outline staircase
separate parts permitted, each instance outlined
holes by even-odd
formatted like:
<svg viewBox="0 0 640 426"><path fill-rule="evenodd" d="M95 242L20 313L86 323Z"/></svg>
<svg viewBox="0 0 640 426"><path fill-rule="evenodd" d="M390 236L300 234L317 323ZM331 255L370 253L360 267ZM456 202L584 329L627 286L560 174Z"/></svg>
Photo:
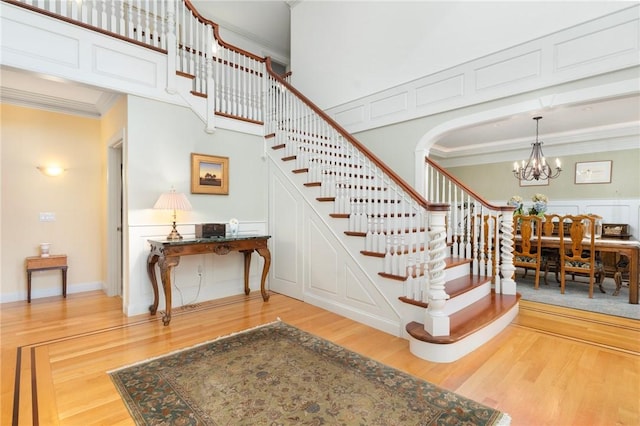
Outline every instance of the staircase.
<svg viewBox="0 0 640 426"><path fill-rule="evenodd" d="M214 130L216 115L263 125L267 155L274 166L287 176L297 192L323 219L327 233L334 235L363 273L364 279L390 306L402 327L397 333L409 339L411 352L421 358L436 362L451 362L476 349L504 329L517 314L519 297L515 291L511 250L513 240L511 207L491 205L427 159L427 194L420 194L357 140L271 69L269 58L261 58L225 43L219 38L216 24L202 18L189 3L181 1L151 2L153 11L144 10L141 3L133 0L78 3L74 0L59 2L34 0L4 1L35 11L44 8L46 16L61 17L67 22L81 22L83 27L152 47L156 51L167 55L166 92L181 98L205 123L205 131ZM279 235L275 232L272 243L278 244ZM105 18L113 12L113 19Z"/></svg>
<svg viewBox="0 0 640 426"><path fill-rule="evenodd" d="M393 293L383 289L401 287L398 310L405 325L404 335L409 339L412 353L424 359L437 362L451 362L480 346L507 326L517 313L519 295L504 292L498 269L501 259L495 246L501 235L497 225L502 223L502 208L490 206L461 185L453 186L454 181L434 163L432 177L435 203L427 202L347 133L288 84L272 74L268 92L276 95L267 98L266 142L274 161L286 173L304 177L302 183L297 179L298 189L308 201L330 217L345 222L333 230L359 242L347 242L355 259L360 258L365 268L371 264L379 279L374 282L386 293ZM473 220L474 211L491 218L483 227ZM457 199L446 198L445 193L456 194ZM463 212L457 212L465 204L469 207ZM509 279L509 288L514 291L513 281ZM461 223L460 227L446 226L453 223ZM450 205L457 210L451 215Z"/></svg>

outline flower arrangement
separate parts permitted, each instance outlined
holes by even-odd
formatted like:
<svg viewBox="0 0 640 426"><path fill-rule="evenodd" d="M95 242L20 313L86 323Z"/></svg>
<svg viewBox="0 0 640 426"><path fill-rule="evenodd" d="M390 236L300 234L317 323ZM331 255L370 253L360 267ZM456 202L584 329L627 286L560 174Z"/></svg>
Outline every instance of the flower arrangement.
<svg viewBox="0 0 640 426"><path fill-rule="evenodd" d="M532 215L543 216L546 211L547 211L547 207L548 199L546 195L538 193L535 193L532 198L533 206L529 210L529 214Z"/></svg>
<svg viewBox="0 0 640 426"><path fill-rule="evenodd" d="M522 214L524 205L523 204L523 198L517 195L514 195L509 199L507 203L508 205L516 207L516 209L513 214Z"/></svg>
<svg viewBox="0 0 640 426"><path fill-rule="evenodd" d="M515 195L508 200L507 204L516 208L513 214L527 214L532 215L543 216L547 209L548 197L543 194L537 193L532 196L532 200L533 204L529 209L525 209L522 197Z"/></svg>

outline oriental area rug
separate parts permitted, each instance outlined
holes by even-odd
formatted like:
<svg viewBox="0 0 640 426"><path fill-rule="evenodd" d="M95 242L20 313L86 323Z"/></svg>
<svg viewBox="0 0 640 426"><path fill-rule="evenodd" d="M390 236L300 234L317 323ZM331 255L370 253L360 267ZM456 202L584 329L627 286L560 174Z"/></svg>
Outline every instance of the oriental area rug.
<svg viewBox="0 0 640 426"><path fill-rule="evenodd" d="M135 421L139 425L375 425L505 425L510 423L509 416L358 354L281 322L276 322L114 371L109 373Z"/></svg>

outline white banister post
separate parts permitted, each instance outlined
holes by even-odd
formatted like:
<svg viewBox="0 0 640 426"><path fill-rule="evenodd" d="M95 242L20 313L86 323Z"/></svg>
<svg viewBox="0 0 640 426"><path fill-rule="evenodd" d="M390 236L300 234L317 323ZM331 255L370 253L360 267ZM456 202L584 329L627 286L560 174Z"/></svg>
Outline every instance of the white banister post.
<svg viewBox="0 0 640 426"><path fill-rule="evenodd" d="M513 278L515 268L513 264L513 244L514 240L513 229L513 209L502 212L502 219L501 223L502 239L500 242L501 246L501 265L502 279L501 284L502 294L515 295L516 293L516 284Z"/></svg>
<svg viewBox="0 0 640 426"><path fill-rule="evenodd" d="M167 45L167 80L166 91L171 94L175 94L177 90L176 88L177 80L177 39L176 35L177 31L177 22L175 18L175 14L176 10L175 5L175 0L167 0L167 19L166 34L165 34Z"/></svg>
<svg viewBox="0 0 640 426"><path fill-rule="evenodd" d="M444 308L449 296L445 290L445 275L446 237L446 217L448 208L447 204L430 205L428 229L429 227L429 241L429 270L430 282L428 300L428 307L425 313L424 329L432 336L446 336L450 334L450 319L444 312Z"/></svg>
<svg viewBox="0 0 640 426"><path fill-rule="evenodd" d="M208 133L213 133L215 129L215 107L216 89L213 74L213 59L215 51L215 40L212 26L207 23L205 32L206 46L206 52L205 56L206 60L206 89L207 99L206 106L207 110L206 112L207 122L205 131Z"/></svg>

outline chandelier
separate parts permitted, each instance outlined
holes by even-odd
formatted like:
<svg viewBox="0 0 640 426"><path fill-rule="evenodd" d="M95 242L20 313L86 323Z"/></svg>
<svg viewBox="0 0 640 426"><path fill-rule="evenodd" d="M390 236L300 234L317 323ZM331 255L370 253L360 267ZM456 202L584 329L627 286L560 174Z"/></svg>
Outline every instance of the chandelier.
<svg viewBox="0 0 640 426"><path fill-rule="evenodd" d="M558 177L562 170L560 161L557 157L555 171L547 164L542 149L543 142L538 140L538 127L541 116L533 117L536 122L536 137L535 142L531 144L532 148L528 161L522 161L521 164L515 161L513 171L514 175L517 179L527 181L552 179Z"/></svg>

